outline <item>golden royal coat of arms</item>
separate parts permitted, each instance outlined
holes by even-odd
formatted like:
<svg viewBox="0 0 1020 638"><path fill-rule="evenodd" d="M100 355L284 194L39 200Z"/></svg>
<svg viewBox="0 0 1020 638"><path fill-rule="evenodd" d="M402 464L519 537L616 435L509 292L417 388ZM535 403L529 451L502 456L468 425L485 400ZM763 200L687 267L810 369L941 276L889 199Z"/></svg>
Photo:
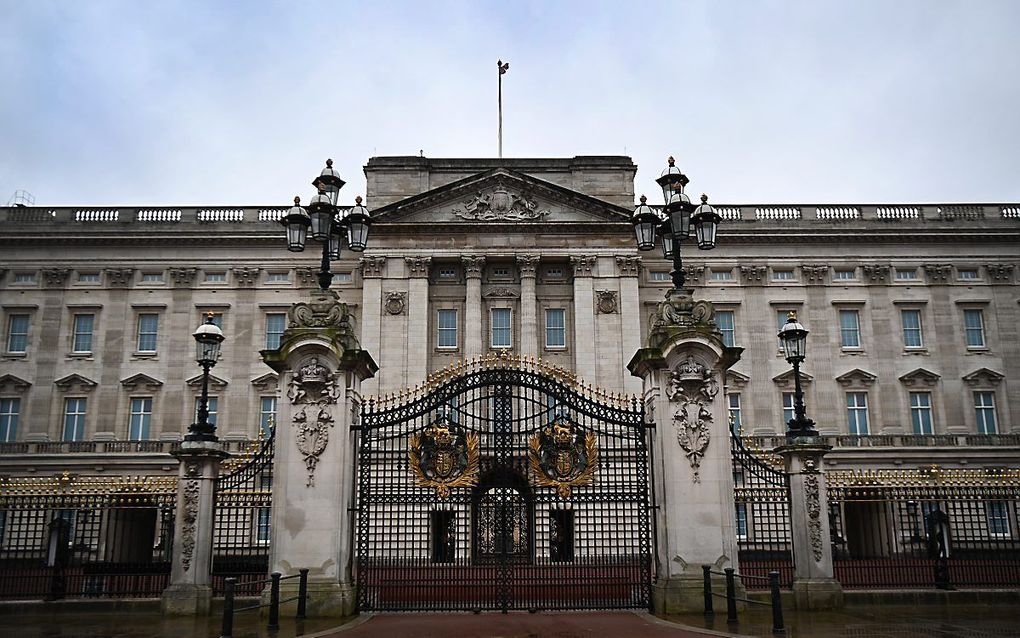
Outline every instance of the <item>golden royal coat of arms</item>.
<svg viewBox="0 0 1020 638"><path fill-rule="evenodd" d="M412 434L409 438L409 463L417 486L435 489L436 495L441 498L448 497L452 488L471 487L477 484L479 473L479 439L477 433L465 433L462 428L451 428L449 424L439 421L419 433Z"/></svg>
<svg viewBox="0 0 1020 638"><path fill-rule="evenodd" d="M597 469L599 452L597 438L594 432L583 433L565 418L537 431L529 440L529 461L537 486L556 487L558 496L565 498L570 496L572 488L592 484Z"/></svg>

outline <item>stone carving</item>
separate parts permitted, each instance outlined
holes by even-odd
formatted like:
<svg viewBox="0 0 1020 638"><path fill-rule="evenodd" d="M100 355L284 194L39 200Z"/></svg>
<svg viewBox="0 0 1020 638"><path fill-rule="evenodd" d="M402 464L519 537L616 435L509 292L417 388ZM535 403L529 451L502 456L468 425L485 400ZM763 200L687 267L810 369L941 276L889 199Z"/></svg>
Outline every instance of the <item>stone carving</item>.
<svg viewBox="0 0 1020 638"><path fill-rule="evenodd" d="M823 557L822 533L820 500L819 481L818 472L813 463L807 469L812 473L805 473L804 482L807 512L808 516L808 528L813 557L816 562L821 561Z"/></svg>
<svg viewBox="0 0 1020 638"><path fill-rule="evenodd" d="M386 299L384 306L387 313L391 315L400 315L405 314L406 308L406 301L407 293L402 291L388 291L384 293Z"/></svg>
<svg viewBox="0 0 1020 638"><path fill-rule="evenodd" d="M686 281L690 282L694 284L699 284L705 270L705 266L701 265L685 265L683 268L685 275Z"/></svg>
<svg viewBox="0 0 1020 638"><path fill-rule="evenodd" d="M364 256L359 259L359 264L362 270L362 274L363 278L377 277L381 277L386 263L386 258L383 256Z"/></svg>
<svg viewBox="0 0 1020 638"><path fill-rule="evenodd" d="M714 306L709 302L703 300L695 301L692 296L693 289L672 289L667 292L665 300L659 303L656 312L652 315L649 331L650 346L659 346L668 335L670 327L695 328L715 334L721 339L721 335L714 321Z"/></svg>
<svg viewBox="0 0 1020 638"><path fill-rule="evenodd" d="M199 513L199 501L200 491L199 468L198 463L188 462L185 468L186 479L183 494L182 556L181 560L184 571L189 571L191 564L196 544L195 534Z"/></svg>
<svg viewBox="0 0 1020 638"><path fill-rule="evenodd" d="M485 261L485 257L475 256L463 256L461 259L464 269L466 278L481 278L483 268Z"/></svg>
<svg viewBox="0 0 1020 638"><path fill-rule="evenodd" d="M506 287L501 287L497 288L493 288L484 294L484 298L516 298L520 295L515 291Z"/></svg>
<svg viewBox="0 0 1020 638"><path fill-rule="evenodd" d="M949 264L925 264L923 268L927 276L930 283L946 283L951 275L952 268Z"/></svg>
<svg viewBox="0 0 1020 638"><path fill-rule="evenodd" d="M260 268L239 267L232 269L236 282L238 286L254 286L258 281Z"/></svg>
<svg viewBox="0 0 1020 638"><path fill-rule="evenodd" d="M169 274L172 281L175 285L187 286L193 283L197 275L197 269L195 268L171 267L173 268L169 268Z"/></svg>
<svg viewBox="0 0 1020 638"><path fill-rule="evenodd" d="M107 281L110 286L127 286L132 280L134 269L132 268L109 268L104 270L107 276Z"/></svg>
<svg viewBox="0 0 1020 638"><path fill-rule="evenodd" d="M573 270L574 277L590 277L595 266L597 258L593 255L587 255L585 256L573 256L569 259Z"/></svg>
<svg viewBox="0 0 1020 638"><path fill-rule="evenodd" d="M1014 267L1012 264L987 264L985 267L989 277L989 279L996 282L1007 283L1011 280Z"/></svg>
<svg viewBox="0 0 1020 638"><path fill-rule="evenodd" d="M889 265L863 265L862 270L871 283L883 283L887 281L890 270L891 269Z"/></svg>
<svg viewBox="0 0 1020 638"><path fill-rule="evenodd" d="M719 385L713 373L695 359L692 355L688 355L687 359L679 364L672 373L666 391L668 399L677 405L674 410L672 420L677 436L678 443L687 457L693 472L693 482L700 483L700 463L710 443L710 430L713 419L711 411L711 402L718 393Z"/></svg>
<svg viewBox="0 0 1020 638"><path fill-rule="evenodd" d="M303 456L308 474L306 487L314 487L314 472L320 456L326 448L329 438L329 431L334 425L334 419L326 406L335 404L340 394L334 373L319 362L318 357L312 356L297 371L292 377L288 387L287 396L294 405L304 405L294 415L292 424L296 431L295 435L298 450ZM308 410L312 410L315 418L309 418Z"/></svg>
<svg viewBox="0 0 1020 638"><path fill-rule="evenodd" d="M427 257L405 257L405 262L407 267L408 275L411 277L428 277L431 258Z"/></svg>
<svg viewBox="0 0 1020 638"><path fill-rule="evenodd" d="M617 256L616 259L617 266L620 276L629 276L634 277L639 275L641 267L641 258L634 256Z"/></svg>
<svg viewBox="0 0 1020 638"><path fill-rule="evenodd" d="M596 290L596 307L599 313L604 314L611 314L617 312L618 308L618 294L616 291L604 290Z"/></svg>
<svg viewBox="0 0 1020 638"><path fill-rule="evenodd" d="M816 285L820 285L825 283L826 276L829 270L828 266L820 265L802 265L801 269L804 280L809 284Z"/></svg>
<svg viewBox="0 0 1020 638"><path fill-rule="evenodd" d="M763 284L767 270L766 266L740 266L739 270L745 284Z"/></svg>
<svg viewBox="0 0 1020 638"><path fill-rule="evenodd" d="M293 425L297 428L296 437L296 442L299 452L303 455L307 473L306 487L314 487L314 472L320 457L327 447L329 436L329 431L334 425L334 418L322 405L302 407L293 417ZM315 412L315 420L309 420L306 411L308 407L312 407Z"/></svg>
<svg viewBox="0 0 1020 638"><path fill-rule="evenodd" d="M477 192L473 198L463 203L463 207L453 209L454 214L463 219L474 221L534 221L548 215L550 211L540 209L537 201L525 194L511 193L504 186L498 185L492 193Z"/></svg>
<svg viewBox="0 0 1020 638"><path fill-rule="evenodd" d="M522 278L528 277L535 278L539 260L539 256L535 255L517 255L516 260L519 273Z"/></svg>
<svg viewBox="0 0 1020 638"><path fill-rule="evenodd" d="M70 270L66 268L44 268L42 270L43 280L46 286L53 287L60 287L64 285L68 277Z"/></svg>
<svg viewBox="0 0 1020 638"><path fill-rule="evenodd" d="M299 287L306 288L318 286L317 279L317 271L312 268L306 267L299 267L295 269L296 271L297 279Z"/></svg>

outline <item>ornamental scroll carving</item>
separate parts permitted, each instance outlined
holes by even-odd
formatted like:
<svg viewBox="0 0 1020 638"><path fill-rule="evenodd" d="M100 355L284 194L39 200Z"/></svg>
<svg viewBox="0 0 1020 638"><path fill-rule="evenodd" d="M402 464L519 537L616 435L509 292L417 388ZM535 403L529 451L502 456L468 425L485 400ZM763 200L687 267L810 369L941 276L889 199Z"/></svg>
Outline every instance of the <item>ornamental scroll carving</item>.
<svg viewBox="0 0 1020 638"><path fill-rule="evenodd" d="M313 356L296 371L289 384L287 395L293 404L302 406L295 412L292 420L297 448L304 458L307 474L306 488L314 486L314 473L320 457L327 447L329 439L329 432L335 424L334 419L327 406L336 403L340 393L334 373L320 363L317 357Z"/></svg>
<svg viewBox="0 0 1020 638"><path fill-rule="evenodd" d="M384 306L386 312L391 315L403 315L406 311L406 301L407 293L402 291L388 291L385 293L386 299Z"/></svg>
<svg viewBox="0 0 1020 638"><path fill-rule="evenodd" d="M453 210L454 214L463 219L475 221L533 221L549 214L549 210L540 209L537 201L525 194L510 193L504 186L498 186L492 193L483 193L479 190L473 198L463 203L462 207Z"/></svg>
<svg viewBox="0 0 1020 638"><path fill-rule="evenodd" d="M604 290L595 290L597 311L601 314L612 314L617 312L618 306L618 295L616 291Z"/></svg>
<svg viewBox="0 0 1020 638"><path fill-rule="evenodd" d="M805 474L804 481L809 537L813 556L816 562L822 561L823 551L819 480L817 470L810 473Z"/></svg>
<svg viewBox="0 0 1020 638"><path fill-rule="evenodd" d="M714 373L696 360L691 354L672 372L666 392L670 401L677 404L673 411L672 419L678 442L687 457L693 472L693 482L700 483L700 463L710 443L710 433L713 417L711 410L711 402L718 393L719 385Z"/></svg>
<svg viewBox="0 0 1020 638"><path fill-rule="evenodd" d="M182 555L181 559L182 567L186 572L190 569L196 544L195 534L199 511L200 484L199 479L199 464L194 462L188 462L185 471L186 478L183 493Z"/></svg>

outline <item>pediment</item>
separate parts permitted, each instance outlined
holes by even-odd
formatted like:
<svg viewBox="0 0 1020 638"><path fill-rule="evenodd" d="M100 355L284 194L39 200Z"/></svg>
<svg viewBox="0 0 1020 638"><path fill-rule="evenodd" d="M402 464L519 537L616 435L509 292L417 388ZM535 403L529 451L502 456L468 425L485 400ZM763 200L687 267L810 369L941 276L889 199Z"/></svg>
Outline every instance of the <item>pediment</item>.
<svg viewBox="0 0 1020 638"><path fill-rule="evenodd" d="M373 222L389 223L458 224L484 225L568 223L610 223L629 222L631 211L600 199L505 168L495 168L384 206L373 212Z"/></svg>
<svg viewBox="0 0 1020 638"><path fill-rule="evenodd" d="M939 381L940 375L923 368L918 368L899 377L899 380L905 385L909 387L932 387Z"/></svg>
<svg viewBox="0 0 1020 638"><path fill-rule="evenodd" d="M495 287L483 293L482 297L487 299L506 298L519 298L520 294L508 287Z"/></svg>
<svg viewBox="0 0 1020 638"><path fill-rule="evenodd" d="M262 375L251 380L251 384L260 391L268 391L270 390L275 392L278 388L279 380L279 375L275 373L271 372Z"/></svg>
<svg viewBox="0 0 1020 638"><path fill-rule="evenodd" d="M0 391L5 392L11 391L20 392L27 391L33 383L11 374L5 374L0 377Z"/></svg>
<svg viewBox="0 0 1020 638"><path fill-rule="evenodd" d="M725 385L727 388L738 389L745 387L750 380L750 377L730 368L725 375Z"/></svg>
<svg viewBox="0 0 1020 638"><path fill-rule="evenodd" d="M54 381L54 385L59 389L63 391L68 391L77 388L78 390L87 392L96 387L97 382L76 373L73 373Z"/></svg>
<svg viewBox="0 0 1020 638"><path fill-rule="evenodd" d="M211 374L209 376L209 386L218 389L223 389L228 385L228 381ZM186 384L193 389L200 390L202 386L203 375L200 374L187 380L186 379Z"/></svg>
<svg viewBox="0 0 1020 638"><path fill-rule="evenodd" d="M121 385L130 390L142 387L148 390L155 390L162 386L163 382L145 374L139 373L121 380Z"/></svg>
<svg viewBox="0 0 1020 638"><path fill-rule="evenodd" d="M983 367L962 377L962 378L969 386L976 387L993 387L999 384L1005 375Z"/></svg>
<svg viewBox="0 0 1020 638"><path fill-rule="evenodd" d="M794 374L792 368L784 372L773 377L772 379L774 383L783 388L793 388L795 384ZM800 377L801 383L805 385L813 383L813 376L801 371L800 372Z"/></svg>
<svg viewBox="0 0 1020 638"><path fill-rule="evenodd" d="M859 368L855 368L834 378L841 386L848 387L867 387L873 384L878 376Z"/></svg>

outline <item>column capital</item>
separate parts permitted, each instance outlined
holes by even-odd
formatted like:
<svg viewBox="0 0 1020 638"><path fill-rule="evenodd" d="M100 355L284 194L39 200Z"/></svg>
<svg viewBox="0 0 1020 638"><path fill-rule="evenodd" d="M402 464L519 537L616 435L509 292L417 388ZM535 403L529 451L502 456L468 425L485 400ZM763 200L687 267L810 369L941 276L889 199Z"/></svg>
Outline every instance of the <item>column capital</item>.
<svg viewBox="0 0 1020 638"><path fill-rule="evenodd" d="M462 256L461 260L465 273L465 278L476 279L480 279L482 274L482 268L484 267L485 257L476 255L471 255L467 256Z"/></svg>
<svg viewBox="0 0 1020 638"><path fill-rule="evenodd" d="M626 255L616 255L616 260L618 272L621 277L637 277L640 273L642 265L642 260L640 256Z"/></svg>
<svg viewBox="0 0 1020 638"><path fill-rule="evenodd" d="M597 258L595 255L570 256L570 263L573 270L574 277L589 277L593 276L593 270L596 264Z"/></svg>
<svg viewBox="0 0 1020 638"><path fill-rule="evenodd" d="M418 256L413 257L405 257L405 261L408 271L408 275L412 278L423 278L428 277L431 261L431 257Z"/></svg>
<svg viewBox="0 0 1020 638"><path fill-rule="evenodd" d="M363 278L377 278L382 277L386 262L386 257L381 255L362 256L359 260L359 266L361 269Z"/></svg>
<svg viewBox="0 0 1020 638"><path fill-rule="evenodd" d="M522 279L526 277L531 278L535 278L540 257L538 255L530 254L516 255L516 261L520 275Z"/></svg>

